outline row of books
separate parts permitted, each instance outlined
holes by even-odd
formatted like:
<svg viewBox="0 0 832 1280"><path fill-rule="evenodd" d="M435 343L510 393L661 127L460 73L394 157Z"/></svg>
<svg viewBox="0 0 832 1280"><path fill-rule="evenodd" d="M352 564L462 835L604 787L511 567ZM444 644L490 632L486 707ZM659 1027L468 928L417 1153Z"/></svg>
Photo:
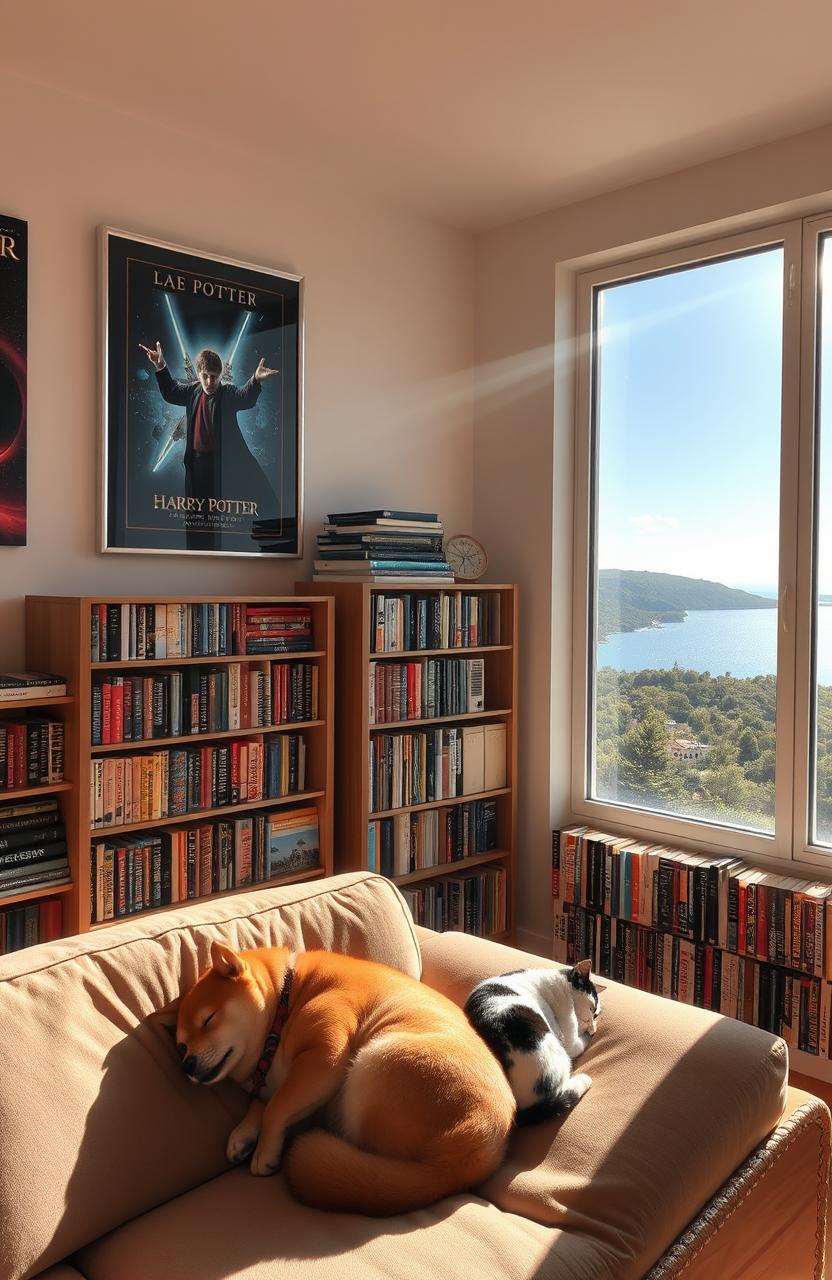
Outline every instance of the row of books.
<svg viewBox="0 0 832 1280"><path fill-rule="evenodd" d="M441 932L460 931L479 936L488 936L505 931L507 916L507 880L505 868L499 866L489 866L449 876L439 876L419 885L402 887L401 892L407 903L416 924Z"/></svg>
<svg viewBox="0 0 832 1280"><path fill-rule="evenodd" d="M497 846L497 804L495 800L485 800L398 815L370 822L368 836L368 870L390 877L408 874L494 850Z"/></svg>
<svg viewBox="0 0 832 1280"><path fill-rule="evenodd" d="M41 672L14 672L0 674L0 706L5 702L28 701L65 697L67 692L65 677Z"/></svg>
<svg viewBox="0 0 832 1280"><path fill-rule="evenodd" d="M15 790L61 782L64 775L64 727L63 722L29 715L25 719L0 721L0 791Z"/></svg>
<svg viewBox="0 0 832 1280"><path fill-rule="evenodd" d="M412 719L431 718L482 711L485 707L485 679L484 658L441 658L403 662L370 662L369 689L369 724Z"/></svg>
<svg viewBox="0 0 832 1280"><path fill-rule="evenodd" d="M393 595L373 593L370 603L370 651L376 653L474 647L500 644L500 597L498 592L474 593L458 590L427 596L406 593Z"/></svg>
<svg viewBox="0 0 832 1280"><path fill-rule="evenodd" d="M315 580L406 582L412 580L453 581L453 574L444 554L442 525L436 513L382 510L330 514L322 534L318 534L318 558L314 561Z"/></svg>
<svg viewBox="0 0 832 1280"><path fill-rule="evenodd" d="M237 739L219 745L158 750L125 757L92 758L90 789L91 824L94 828L126 825L243 803L279 798L304 790L306 775L306 745L301 735L283 734L270 738Z"/></svg>
<svg viewBox="0 0 832 1280"><path fill-rule="evenodd" d="M553 893L556 898L700 942L815 975L832 978L832 885L758 870L736 855L714 856L689 853L662 845L612 836L581 826L553 833Z"/></svg>
<svg viewBox="0 0 832 1280"><path fill-rule="evenodd" d="M9 907L0 912L0 954L7 954L38 943L51 941L62 936L62 910L60 898L54 897L37 902L26 903L16 907Z"/></svg>
<svg viewBox="0 0 832 1280"><path fill-rule="evenodd" d="M506 785L506 727L503 722L483 725L468 725L417 731L371 734L369 745L370 811L377 812L502 788Z"/></svg>
<svg viewBox="0 0 832 1280"><path fill-rule="evenodd" d="M0 898L9 897L68 882L70 876L68 862L65 828L57 801L53 796L39 800L33 800L23 804L0 806Z"/></svg>
<svg viewBox="0 0 832 1280"><path fill-rule="evenodd" d="M594 973L660 995L736 1018L783 1037L790 1047L828 1059L830 1047L830 1015L832 1011L832 985L819 978L723 950L718 947L614 918L568 903L556 904L554 959L570 964L590 957Z"/></svg>
<svg viewBox="0 0 832 1280"><path fill-rule="evenodd" d="M215 820L146 832L138 836L98 842L92 845L90 863L91 923L97 923L227 890L253 885L320 866L320 844L317 811L310 807L276 812L255 811L227 820Z"/></svg>
<svg viewBox="0 0 832 1280"><path fill-rule="evenodd" d="M91 659L92 663L134 660L140 661L187 657L245 655L309 651L312 647L311 611L305 606L208 602L199 604L163 603L150 604L126 603L94 604L91 609Z"/></svg>
<svg viewBox="0 0 832 1280"><path fill-rule="evenodd" d="M318 718L318 666L312 662L277 662L262 666L249 663L228 663L218 670L191 665L183 669L140 675L109 675L93 680L91 738L93 746L150 740L154 738L213 733L302 722Z"/></svg>

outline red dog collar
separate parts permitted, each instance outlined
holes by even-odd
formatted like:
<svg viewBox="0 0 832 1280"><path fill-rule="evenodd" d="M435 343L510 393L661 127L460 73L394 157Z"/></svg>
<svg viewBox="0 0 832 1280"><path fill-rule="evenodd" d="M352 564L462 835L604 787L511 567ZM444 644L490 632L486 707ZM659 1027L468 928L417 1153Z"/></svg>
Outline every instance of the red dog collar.
<svg viewBox="0 0 832 1280"><path fill-rule="evenodd" d="M287 968L274 1021L265 1041L263 1049L252 1079L251 1093L254 1098L258 1097L263 1088L288 1017L288 1008L294 974L294 968Z"/></svg>

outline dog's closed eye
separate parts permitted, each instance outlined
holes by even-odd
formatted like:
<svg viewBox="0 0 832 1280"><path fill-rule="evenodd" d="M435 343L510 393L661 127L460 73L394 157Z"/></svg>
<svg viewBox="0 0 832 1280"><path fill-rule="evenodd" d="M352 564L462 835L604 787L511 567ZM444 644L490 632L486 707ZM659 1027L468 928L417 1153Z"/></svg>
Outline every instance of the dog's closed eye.
<svg viewBox="0 0 832 1280"><path fill-rule="evenodd" d="M202 1025L203 1029L207 1028L216 1015L214 1011L207 1016Z"/></svg>

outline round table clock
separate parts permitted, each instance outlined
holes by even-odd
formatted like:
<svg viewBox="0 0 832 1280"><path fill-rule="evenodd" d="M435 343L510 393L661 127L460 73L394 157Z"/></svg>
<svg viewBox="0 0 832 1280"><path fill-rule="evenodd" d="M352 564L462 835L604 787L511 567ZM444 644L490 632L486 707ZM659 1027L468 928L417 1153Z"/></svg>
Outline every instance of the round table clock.
<svg viewBox="0 0 832 1280"><path fill-rule="evenodd" d="M480 542L469 535L454 535L445 541L445 552L446 558L457 580L474 582L482 577L486 570L488 562L486 551Z"/></svg>

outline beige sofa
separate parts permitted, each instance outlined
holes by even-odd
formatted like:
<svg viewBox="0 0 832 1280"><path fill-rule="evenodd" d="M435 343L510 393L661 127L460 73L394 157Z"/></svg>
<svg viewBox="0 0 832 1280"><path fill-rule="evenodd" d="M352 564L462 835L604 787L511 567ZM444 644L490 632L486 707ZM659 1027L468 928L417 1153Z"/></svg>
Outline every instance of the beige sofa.
<svg viewBox="0 0 832 1280"><path fill-rule="evenodd" d="M226 1136L244 1109L244 1098L232 1083L201 1090L185 1080L165 1031L143 1020L194 979L218 936L239 948L275 943L353 951L397 966L462 1001L479 978L542 960L476 939L415 930L399 893L381 877L357 873L307 885L255 892L140 920L0 958L0 1280L42 1275L49 1280L354 1280L396 1277L492 1280L750 1279L819 1280L822 1273L829 1150L829 1112L817 1099L787 1089L785 1045L770 1034L608 983L599 1032L584 1060L594 1087L568 1118L514 1134L507 1161L485 1186L406 1216L388 1220L314 1212L291 1199L280 1176L261 1180L225 1161Z"/></svg>

